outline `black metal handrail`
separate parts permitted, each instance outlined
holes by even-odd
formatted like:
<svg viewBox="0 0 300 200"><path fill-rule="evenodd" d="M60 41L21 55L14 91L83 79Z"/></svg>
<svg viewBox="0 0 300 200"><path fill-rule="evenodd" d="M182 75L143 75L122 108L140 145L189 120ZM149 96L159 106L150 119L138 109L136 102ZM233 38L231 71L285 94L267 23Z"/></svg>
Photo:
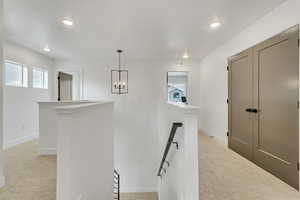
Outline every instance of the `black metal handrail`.
<svg viewBox="0 0 300 200"><path fill-rule="evenodd" d="M177 128L182 127L183 125L183 123L179 122L175 122L177 123L173 123L172 126L170 134L165 148L162 160L159 168L158 173L158 174L156 175L161 176L161 174L162 170L166 170L163 167L165 162L166 163L169 165L169 163L170 162L166 161L167 155L168 155L171 144L176 144L176 148L178 149L178 143L173 141L174 139L175 133L176 135Z"/></svg>
<svg viewBox="0 0 300 200"><path fill-rule="evenodd" d="M115 169L114 172L114 181L113 190L114 192L113 191L114 198L112 199L116 200L120 200L120 175Z"/></svg>

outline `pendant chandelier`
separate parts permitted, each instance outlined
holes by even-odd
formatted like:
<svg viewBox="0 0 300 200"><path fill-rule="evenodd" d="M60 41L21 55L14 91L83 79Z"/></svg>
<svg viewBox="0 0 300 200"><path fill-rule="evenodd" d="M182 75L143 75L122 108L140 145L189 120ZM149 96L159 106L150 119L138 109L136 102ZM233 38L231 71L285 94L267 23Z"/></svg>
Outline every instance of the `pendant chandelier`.
<svg viewBox="0 0 300 200"><path fill-rule="evenodd" d="M119 95L128 93L128 70L121 70L121 53L124 51L120 50L117 50L118 56L118 69L116 70L111 70L111 93L114 94L119 94Z"/></svg>

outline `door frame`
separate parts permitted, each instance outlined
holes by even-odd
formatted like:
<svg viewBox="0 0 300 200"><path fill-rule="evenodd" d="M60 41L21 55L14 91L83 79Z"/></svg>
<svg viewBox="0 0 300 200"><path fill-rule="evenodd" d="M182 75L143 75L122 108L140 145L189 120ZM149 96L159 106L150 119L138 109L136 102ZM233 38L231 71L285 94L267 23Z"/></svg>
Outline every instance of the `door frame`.
<svg viewBox="0 0 300 200"><path fill-rule="evenodd" d="M61 85L62 77L68 77L69 80L71 80L70 91L71 89L71 100L73 100L73 75L68 73L62 72L58 72L58 83L57 81L58 85L58 98L57 100L59 101L63 100L61 98Z"/></svg>
<svg viewBox="0 0 300 200"><path fill-rule="evenodd" d="M230 77L229 59L234 56L232 56L228 58L227 63L229 65L227 65L228 83L227 81L228 87L228 99L227 97L228 110L227 115L228 113L228 126L227 139L228 149L229 147L229 139L231 127L231 111L230 98L231 98L230 83L231 75ZM300 50L299 52L298 61L299 65L298 67L299 75L298 73L299 78L298 85L299 92L298 103L298 120L299 118L298 125L298 132L299 146L298 153L299 157L298 161L300 162L300 110L299 106L300 98ZM249 48L251 48L255 46L260 43L262 43L267 40L280 34L294 27L298 27L299 31L298 32L298 48L300 45L300 33L299 24L296 24L296 25L289 27L286 29L280 32L276 33L274 33L274 35L258 43ZM300 184L300 172L299 175L298 179L299 181L299 186ZM299 170L299 162L298 164L298 172ZM242 52L235 54L237 55L241 53Z"/></svg>
<svg viewBox="0 0 300 200"><path fill-rule="evenodd" d="M54 79L55 77L54 83L56 84L54 88L55 89L54 94L55 94L55 98L58 99L58 80L57 82L58 74L59 72L63 72L65 73L72 74L74 80L74 77L77 77L77 82L76 80L74 81L73 79L72 87L73 101L77 101L84 100L84 71L80 68L59 68L55 70ZM75 85L76 83L77 85L77 86ZM77 94L77 95L74 94L78 93Z"/></svg>

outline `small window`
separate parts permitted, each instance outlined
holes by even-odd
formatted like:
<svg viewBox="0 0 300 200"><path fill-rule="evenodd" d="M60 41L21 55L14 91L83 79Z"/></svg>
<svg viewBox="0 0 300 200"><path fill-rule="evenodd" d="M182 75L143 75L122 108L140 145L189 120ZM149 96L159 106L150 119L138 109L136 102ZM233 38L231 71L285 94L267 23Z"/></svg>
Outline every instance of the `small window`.
<svg viewBox="0 0 300 200"><path fill-rule="evenodd" d="M24 87L28 87L28 72L27 67L24 66L24 65L9 61L5 61L5 85L9 86Z"/></svg>
<svg viewBox="0 0 300 200"><path fill-rule="evenodd" d="M187 103L187 92L188 76L188 72L182 71L174 71L172 72L168 72L167 75L167 91L168 101L177 103L179 102L183 103Z"/></svg>
<svg viewBox="0 0 300 200"><path fill-rule="evenodd" d="M48 89L48 71L44 69L36 68L34 68L33 71L33 88Z"/></svg>

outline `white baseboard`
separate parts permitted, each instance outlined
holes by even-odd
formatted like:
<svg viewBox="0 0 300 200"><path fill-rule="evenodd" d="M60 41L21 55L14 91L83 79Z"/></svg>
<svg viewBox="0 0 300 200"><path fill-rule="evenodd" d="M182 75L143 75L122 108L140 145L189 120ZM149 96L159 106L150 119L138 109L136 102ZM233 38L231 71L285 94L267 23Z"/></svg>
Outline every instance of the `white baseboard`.
<svg viewBox="0 0 300 200"><path fill-rule="evenodd" d="M40 148L39 151L39 153L37 154L42 155L57 155L57 150L54 148Z"/></svg>
<svg viewBox="0 0 300 200"><path fill-rule="evenodd" d="M4 186L5 186L5 178L2 174L0 177L0 188Z"/></svg>
<svg viewBox="0 0 300 200"><path fill-rule="evenodd" d="M215 134L209 134L206 132L202 130L199 130L199 133L203 134L210 137L214 137L216 140L217 141L221 144L225 146L229 145L228 144L228 138L224 133L224 137L219 136L221 135Z"/></svg>
<svg viewBox="0 0 300 200"><path fill-rule="evenodd" d="M123 193L141 193L156 192L158 191L157 187L122 187L121 185L120 190L120 192Z"/></svg>
<svg viewBox="0 0 300 200"><path fill-rule="evenodd" d="M30 136L26 136L22 137L9 141L4 142L4 149L7 149L23 143L26 142L37 139L38 137L38 135L28 135Z"/></svg>
<svg viewBox="0 0 300 200"><path fill-rule="evenodd" d="M228 140L229 139L222 137L218 136L214 136L218 142L227 147L228 143L227 139Z"/></svg>

